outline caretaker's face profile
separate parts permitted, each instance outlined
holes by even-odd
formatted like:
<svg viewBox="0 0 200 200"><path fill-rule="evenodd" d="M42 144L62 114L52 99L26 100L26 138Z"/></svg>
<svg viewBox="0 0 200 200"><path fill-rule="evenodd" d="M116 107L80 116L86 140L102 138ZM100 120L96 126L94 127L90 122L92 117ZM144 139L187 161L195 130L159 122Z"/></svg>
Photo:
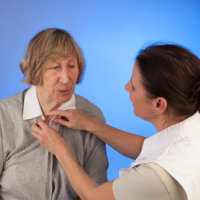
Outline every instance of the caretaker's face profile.
<svg viewBox="0 0 200 200"><path fill-rule="evenodd" d="M148 94L149 98L153 98L152 99L160 97L164 98L167 102L167 112L172 112L176 116L184 116L188 117L194 114L198 110L200 109L200 62L199 58L192 53L187 49L177 45L171 44L167 44L163 45L154 45L150 46L143 50L141 50L136 58L137 65L142 78L142 82Z"/></svg>

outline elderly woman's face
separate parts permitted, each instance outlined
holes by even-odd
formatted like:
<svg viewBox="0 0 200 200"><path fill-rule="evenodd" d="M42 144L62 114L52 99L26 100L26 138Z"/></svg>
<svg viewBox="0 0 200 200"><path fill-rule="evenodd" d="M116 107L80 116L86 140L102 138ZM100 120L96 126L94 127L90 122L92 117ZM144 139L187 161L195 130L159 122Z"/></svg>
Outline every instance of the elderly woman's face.
<svg viewBox="0 0 200 200"><path fill-rule="evenodd" d="M79 72L77 61L74 57L70 57L66 58L60 58L50 61L45 64L42 76L43 80L43 85L39 86L38 87L40 93L40 97L41 97L48 103L58 106L65 102L69 100L74 92Z"/></svg>

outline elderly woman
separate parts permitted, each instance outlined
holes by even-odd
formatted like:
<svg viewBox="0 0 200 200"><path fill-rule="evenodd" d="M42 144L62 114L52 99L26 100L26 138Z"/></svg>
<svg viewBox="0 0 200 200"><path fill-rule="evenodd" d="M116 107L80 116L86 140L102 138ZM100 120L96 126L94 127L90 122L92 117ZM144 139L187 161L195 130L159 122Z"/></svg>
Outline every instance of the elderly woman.
<svg viewBox="0 0 200 200"><path fill-rule="evenodd" d="M55 130L47 125L44 121L40 121L32 126L32 134L39 140L42 145L55 155L63 167L68 178L72 186L82 199L109 200L113 199L122 200L134 199L139 200L198 200L200 196L200 192L199 188L200 184L200 109L200 60L189 51L182 47L175 45L157 45L148 47L140 52L136 59L131 79L124 88L129 92L131 102L133 103L135 115L152 123L159 132L153 136L145 139L143 137L121 131L99 122L97 119L87 116L80 111L76 110L62 111L53 111L48 114L51 116L61 116L65 118L55 118L55 122L71 128L90 131L121 153L136 160L127 172L123 174L116 180L99 185L90 179L77 163L72 154L69 147Z"/></svg>
<svg viewBox="0 0 200 200"><path fill-rule="evenodd" d="M0 199L24 200L39 200L50 199L54 200L73 199L78 199L78 197L70 185L63 169L54 156L40 146L39 142L31 134L31 125L41 119L59 132L67 143L76 161L87 173L93 180L99 184L104 183L107 179L106 175L108 164L105 149L105 144L94 135L86 131L73 130L57 124L53 122L53 117L46 115L53 109L64 110L76 108L89 115L97 118L104 123L105 121L101 112L96 106L78 95L74 94L76 84L80 82L84 69L84 59L80 49L70 34L63 30L53 28L44 30L37 34L30 42L27 48L25 57L20 64L21 69L25 77L24 82L33 86L24 91L11 97L0 101L0 195Z"/></svg>

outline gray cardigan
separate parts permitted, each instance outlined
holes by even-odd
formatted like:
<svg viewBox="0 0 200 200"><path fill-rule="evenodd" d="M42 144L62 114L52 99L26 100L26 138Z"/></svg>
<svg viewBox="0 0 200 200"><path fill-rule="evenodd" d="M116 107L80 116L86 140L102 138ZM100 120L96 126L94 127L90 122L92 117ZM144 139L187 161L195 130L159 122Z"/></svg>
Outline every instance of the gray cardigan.
<svg viewBox="0 0 200 200"><path fill-rule="evenodd" d="M22 116L24 95L27 90L0 101L0 199L5 200L65 200L78 199L78 197L73 190L68 181L63 169L54 156L42 147L41 147L39 143L31 134L31 125L37 121L37 118L23 121ZM107 173L108 163L105 148L105 144L95 136L88 132L69 129L65 127L61 126L59 132L63 137L67 143L72 153L79 164L93 180L100 184L107 180ZM76 107L89 115L97 117L101 121L105 122L104 118L100 110L92 103L80 96L76 95Z"/></svg>

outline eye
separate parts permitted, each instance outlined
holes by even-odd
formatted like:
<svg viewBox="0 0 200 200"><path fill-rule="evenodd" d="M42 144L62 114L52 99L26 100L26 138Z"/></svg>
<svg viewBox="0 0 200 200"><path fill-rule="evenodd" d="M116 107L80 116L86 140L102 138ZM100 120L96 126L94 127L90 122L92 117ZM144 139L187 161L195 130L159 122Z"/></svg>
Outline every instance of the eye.
<svg viewBox="0 0 200 200"><path fill-rule="evenodd" d="M74 66L76 65L68 65L68 68L72 68L71 69L76 67Z"/></svg>
<svg viewBox="0 0 200 200"><path fill-rule="evenodd" d="M61 67L58 65L54 65L56 66L51 66L48 68L53 69L59 69Z"/></svg>

